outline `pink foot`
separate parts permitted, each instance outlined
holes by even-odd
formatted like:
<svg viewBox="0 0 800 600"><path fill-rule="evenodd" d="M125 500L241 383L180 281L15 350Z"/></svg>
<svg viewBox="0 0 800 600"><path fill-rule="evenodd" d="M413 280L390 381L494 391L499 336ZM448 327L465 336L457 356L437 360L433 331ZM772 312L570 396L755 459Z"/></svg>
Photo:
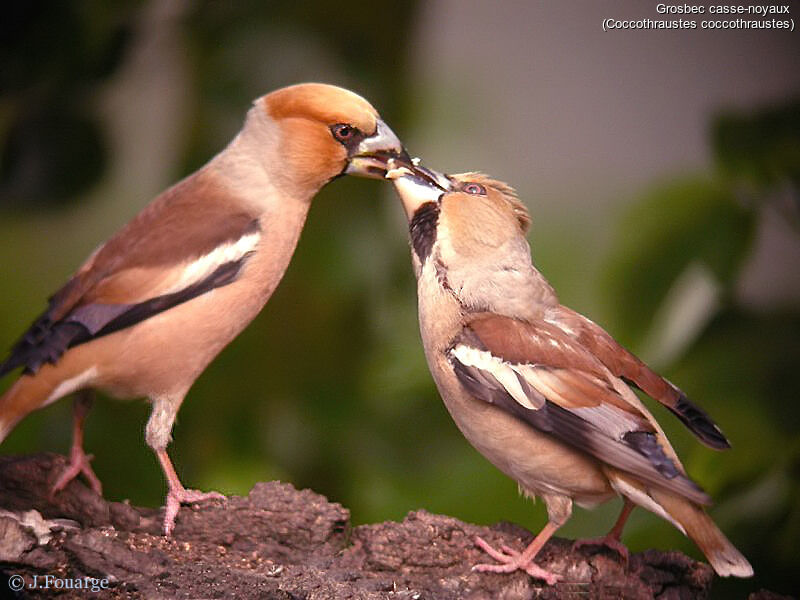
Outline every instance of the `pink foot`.
<svg viewBox="0 0 800 600"><path fill-rule="evenodd" d="M73 446L71 450L70 462L66 469L62 472L58 479L51 489L50 494L51 499L57 493L65 488L67 484L81 474L83 474L92 489L97 495L102 496L102 484L91 467L90 462L93 458L93 455L88 455L83 451L82 447Z"/></svg>
<svg viewBox="0 0 800 600"><path fill-rule="evenodd" d="M625 545L620 540L615 537L607 534L606 536L598 538L593 538L580 540L576 540L573 544L573 549L578 549L584 546L603 546L615 551L623 558L626 563L629 561L629 551Z"/></svg>
<svg viewBox="0 0 800 600"><path fill-rule="evenodd" d="M476 537L476 545L479 547L491 557L501 563L497 565L489 564L479 564L472 567L472 571L486 572L509 573L519 569L524 571L533 577L543 580L549 585L554 585L564 577L546 570L533 563L532 560L524 561L520 553L506 546L502 546L502 552L495 549L480 537Z"/></svg>
<svg viewBox="0 0 800 600"><path fill-rule="evenodd" d="M170 536L175 526L175 521L181 504L199 503L208 500L226 500L225 496L217 492L203 492L196 490L182 488L176 489L170 489L167 495L165 503L165 511L163 525L164 536Z"/></svg>

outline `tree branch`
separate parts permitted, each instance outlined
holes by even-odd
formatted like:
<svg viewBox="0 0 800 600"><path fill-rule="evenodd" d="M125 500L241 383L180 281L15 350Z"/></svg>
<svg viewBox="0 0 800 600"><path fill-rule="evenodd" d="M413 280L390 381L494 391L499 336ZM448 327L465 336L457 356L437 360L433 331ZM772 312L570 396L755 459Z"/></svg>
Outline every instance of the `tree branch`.
<svg viewBox="0 0 800 600"><path fill-rule="evenodd" d="M6 578L21 574L26 586L18 597L85 598L86 589L64 592L65 585L88 585L83 578L108 579L107 588L91 594L91 598L263 598L365 599L562 598L701 598L707 596L713 576L710 567L676 552L649 551L631 555L628 565L614 552L590 547L574 550L570 541L555 538L545 547L536 562L564 576L565 580L552 588L520 572L508 575L471 572L471 565L488 560L473 543L477 534L493 544L522 548L533 538L529 532L508 523L484 528L422 510L409 513L403 521L351 527L348 510L311 491L278 482L258 483L248 495L181 508L173 538L160 536L160 512L103 500L77 480L50 500L48 490L66 463L61 455L43 454L30 456L0 458L0 571ZM9 589L0 577L0 597ZM46 574L51 588L43 589Z"/></svg>

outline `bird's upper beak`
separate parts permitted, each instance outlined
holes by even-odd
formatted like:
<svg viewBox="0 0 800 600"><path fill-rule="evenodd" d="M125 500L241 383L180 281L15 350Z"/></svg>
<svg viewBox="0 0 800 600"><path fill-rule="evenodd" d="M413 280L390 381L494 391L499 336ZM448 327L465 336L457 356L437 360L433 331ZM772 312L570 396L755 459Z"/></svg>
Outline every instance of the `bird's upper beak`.
<svg viewBox="0 0 800 600"><path fill-rule="evenodd" d="M354 150L345 169L345 174L356 175L372 178L384 178L387 170L387 161L393 159L399 163L411 165L410 158L399 139L383 120L378 119L376 131L373 135L362 140Z"/></svg>
<svg viewBox="0 0 800 600"><path fill-rule="evenodd" d="M441 196L453 187L451 181L445 174L420 166L415 158L410 167L393 160L389 160L386 178L392 180L403 204L407 217L411 219L419 207L428 202L438 202Z"/></svg>

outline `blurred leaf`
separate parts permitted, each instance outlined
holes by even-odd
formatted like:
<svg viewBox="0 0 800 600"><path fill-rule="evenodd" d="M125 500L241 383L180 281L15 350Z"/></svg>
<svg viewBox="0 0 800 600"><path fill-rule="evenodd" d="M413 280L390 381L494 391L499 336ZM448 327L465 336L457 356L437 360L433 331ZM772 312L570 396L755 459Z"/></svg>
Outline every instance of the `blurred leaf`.
<svg viewBox="0 0 800 600"><path fill-rule="evenodd" d="M136 0L123 0L109 3L96 0L68 3L33 1L7 4L0 22L0 89L4 93L0 127L0 206L30 207L34 205L61 204L83 192L101 176L108 162L105 139L99 120L93 113L92 87L111 76L121 63L130 40Z"/></svg>
<svg viewBox="0 0 800 600"><path fill-rule="evenodd" d="M130 39L135 9L141 3L137 0L116 0L112 3L95 0L66 3L57 3L40 0L11 3L4 6L3 18L0 22L0 87L5 93L34 89L64 92L64 88L74 88L91 81L108 77L121 62Z"/></svg>
<svg viewBox="0 0 800 600"><path fill-rule="evenodd" d="M796 540L800 532L800 487L797 482L800 459L800 417L797 410L797 384L794 376L800 361L800 345L796 342L800 328L800 312L795 310L768 314L754 314L738 309L727 309L713 320L696 343L676 365L669 376L713 416L731 441L732 449L723 453L713 452L695 443L685 446L681 453L690 474L705 486L720 503L713 513L718 524L752 561L757 575L773 589L790 589L795 575Z"/></svg>
<svg viewBox="0 0 800 600"><path fill-rule="evenodd" d="M59 204L83 191L100 177L108 161L104 136L96 120L92 117L79 111L71 110L66 102L56 106L26 115L11 126L0 154L0 208L16 207L30 208L37 204Z"/></svg>
<svg viewBox="0 0 800 600"><path fill-rule="evenodd" d="M651 191L623 215L609 263L606 280L610 313L616 319L611 328L623 343L635 347L647 333L651 320L675 281L692 262L701 261L727 289L733 283L751 242L756 222L755 213L739 204L730 189L706 179L694 178L667 184Z"/></svg>
<svg viewBox="0 0 800 600"><path fill-rule="evenodd" d="M130 37L133 9L138 3L134 0L113 2L89 1L66 3L56 3L39 0L11 3L4 6L3 18L0 22L0 88L6 93L19 93L35 89L37 94L62 93L66 87L73 89L90 81L105 78L119 65Z"/></svg>
<svg viewBox="0 0 800 600"><path fill-rule="evenodd" d="M737 443L750 449L748 456L742 456L743 467L753 460L756 464L766 462L768 457L754 458L761 453L773 454L776 448L800 430L800 416L796 409L797 387L794 375L800 362L800 346L797 342L797 333L800 329L800 315L796 311L762 315L753 314L737 309L727 309L715 318L698 341L675 366L671 376L692 396L713 414L719 413L718 419L736 447ZM770 439L762 439L766 430L771 432Z"/></svg>
<svg viewBox="0 0 800 600"><path fill-rule="evenodd" d="M763 109L756 112L730 112L722 113L714 119L711 129L712 144L715 156L722 169L733 178L743 180L757 187L772 186L784 180L790 180L797 191L800 186L800 98L788 103Z"/></svg>

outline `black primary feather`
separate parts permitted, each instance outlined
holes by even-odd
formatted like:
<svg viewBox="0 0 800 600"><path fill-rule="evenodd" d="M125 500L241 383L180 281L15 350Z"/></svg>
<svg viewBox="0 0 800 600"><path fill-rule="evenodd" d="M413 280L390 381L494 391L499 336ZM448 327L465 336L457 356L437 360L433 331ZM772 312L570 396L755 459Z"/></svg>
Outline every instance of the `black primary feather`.
<svg viewBox="0 0 800 600"><path fill-rule="evenodd" d="M680 396L674 408L671 409L678 419L704 443L713 449L722 450L729 449L731 446L729 441L720 429L706 412L688 399L686 395L681 392Z"/></svg>
<svg viewBox="0 0 800 600"><path fill-rule="evenodd" d="M453 367L460 382L473 396L487 403L496 405L523 420L535 420L537 429L550 432L552 427L547 415L547 407L545 397L540 397L543 405L541 409L533 410L524 407L513 399L499 381L491 374L474 367L467 366L452 356L450 362ZM539 396L538 392L527 386L532 393Z"/></svg>
<svg viewBox="0 0 800 600"><path fill-rule="evenodd" d="M50 320L49 311L37 320L19 342L13 347L9 357L0 366L0 377L19 367L24 367L24 372L29 374L36 373L43 364L56 362L67 349L134 325L146 319L199 296L213 289L224 286L235 281L250 252L238 260L223 264L207 277L177 292L160 296L135 304L91 304L82 306L68 314L65 318L55 323Z"/></svg>
<svg viewBox="0 0 800 600"><path fill-rule="evenodd" d="M680 395L674 406L665 405L702 443L716 450L725 450L731 447L730 443L719 427L705 411L688 399L685 393L671 383L667 382ZM622 379L630 386L642 391L644 390L632 380L623 376Z"/></svg>
<svg viewBox="0 0 800 600"><path fill-rule="evenodd" d="M655 468L664 476L671 479L681 474L672 460L668 457L659 443L655 434L651 432L641 431L631 431L623 434L623 440L646 457Z"/></svg>
<svg viewBox="0 0 800 600"><path fill-rule="evenodd" d="M460 383L476 398L494 405L540 431L550 434L571 446L581 450L616 468L633 474L646 481L674 491L697 503L707 505L711 503L711 499L698 485L682 474L660 448L654 448L655 435L652 440L633 435L630 440L620 440L612 438L578 415L548 400L541 409L533 410L524 407L511 396L499 382L487 384L487 373L476 368L463 365L456 357L450 355L450 362Z"/></svg>

